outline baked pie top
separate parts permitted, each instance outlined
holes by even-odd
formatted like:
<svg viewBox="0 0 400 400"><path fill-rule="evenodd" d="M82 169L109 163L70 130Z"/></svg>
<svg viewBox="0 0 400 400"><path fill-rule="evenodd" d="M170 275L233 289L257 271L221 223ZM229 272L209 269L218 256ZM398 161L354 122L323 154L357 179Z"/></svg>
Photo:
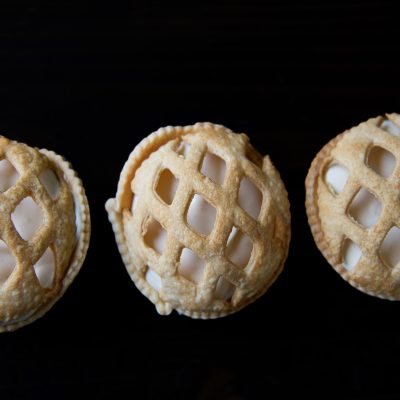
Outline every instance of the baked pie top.
<svg viewBox="0 0 400 400"><path fill-rule="evenodd" d="M290 236L290 222L289 205L286 192L278 173L267 156L263 158L249 143L247 136L236 134L223 126L206 123L199 123L193 126L161 128L143 140L132 152L121 173L116 198L108 201L106 205L120 251L128 271L136 285L156 306L159 314L168 314L174 309L183 314L196 318L215 318L237 311L263 294L280 273L287 255Z"/></svg>
<svg viewBox="0 0 400 400"><path fill-rule="evenodd" d="M309 222L316 244L327 260L341 276L354 286L366 293L379 297L394 300L400 299L400 179L400 115L392 114L385 117L373 118L339 135L324 146L313 161L306 180L306 206Z"/></svg>
<svg viewBox="0 0 400 400"><path fill-rule="evenodd" d="M79 270L85 257L89 241L90 231L90 221L87 200L81 183L68 163L51 151L35 149L23 144L0 137L0 319L0 331L10 331L27 324L41 316L60 298Z"/></svg>

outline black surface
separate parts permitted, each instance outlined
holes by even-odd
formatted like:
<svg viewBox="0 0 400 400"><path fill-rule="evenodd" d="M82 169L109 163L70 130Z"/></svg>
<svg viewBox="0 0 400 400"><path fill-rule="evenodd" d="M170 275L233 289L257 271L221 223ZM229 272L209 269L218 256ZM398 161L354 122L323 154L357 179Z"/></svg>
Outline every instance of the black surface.
<svg viewBox="0 0 400 400"><path fill-rule="evenodd" d="M349 286L329 266L315 246L305 218L303 182L311 160L324 143L342 131L372 116L400 110L398 61L400 29L395 1L303 1L292 4L285 1L242 1L174 4L166 1L74 5L68 1L37 1L17 7L15 2L0 2L0 125L2 134L38 147L49 148L65 156L74 165L85 185L90 203L93 227L92 241L84 267L63 298L40 320L14 333L0 335L0 399L39 398L63 399L85 395L89 398L255 399L282 398L294 390L296 396L356 399L399 399L399 304L368 297ZM136 290L122 264L104 208L104 201L115 194L119 173L130 151L141 139L161 126L193 123L197 121L219 122L238 132L246 132L260 152L269 154L286 184L291 203L293 234L288 261L280 278L260 300L235 315L214 321L198 321L176 315L160 318L151 303Z"/></svg>

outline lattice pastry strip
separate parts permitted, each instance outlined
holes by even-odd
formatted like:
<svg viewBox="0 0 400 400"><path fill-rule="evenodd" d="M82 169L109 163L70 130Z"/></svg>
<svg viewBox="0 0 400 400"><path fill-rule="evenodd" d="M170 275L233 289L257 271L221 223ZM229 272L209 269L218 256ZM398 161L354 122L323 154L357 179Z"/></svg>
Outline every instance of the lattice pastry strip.
<svg viewBox="0 0 400 400"><path fill-rule="evenodd" d="M150 207L160 223L167 227L170 226L174 232L183 232L182 238L183 242L185 236L190 236L190 242L201 241L202 237L188 227L185 223L185 216L194 193L211 193L206 200L216 206L217 212L215 228L211 235L207 236L207 250L204 250L207 254L214 247L219 248L224 245L229 235L231 228L222 220L233 220L243 230L247 233L254 232L257 234L257 223L244 212L239 206L232 204L232 208L223 210L217 204L225 204L229 202L230 198L221 187L210 181L204 181L198 171L193 171L190 178L176 168L166 162L163 166L167 166L176 176L180 183L175 197L177 200L169 207L161 203L153 190L149 190L145 195L146 202ZM149 168L144 168L147 174L152 175L150 181L154 180L154 176ZM195 250L199 253L203 251L204 245ZM237 218L235 213L239 214L241 219ZM257 240L260 235L256 235L254 239ZM183 170L185 170L184 166L180 166ZM157 172L161 168L156 168Z"/></svg>
<svg viewBox="0 0 400 400"><path fill-rule="evenodd" d="M82 185L75 173L61 157L52 152L45 150L39 151L22 144L0 137L0 160L10 163L18 175L16 182L0 194L0 235L3 245L15 260L15 264L9 275L4 277L4 260L0 266L0 274L3 278L0 282L0 332L12 330L31 322L42 315L60 298L79 270L84 260L88 245L90 233L90 222L87 202ZM49 251L47 258L54 259L54 270L51 277L41 279L40 261ZM40 225L35 231L30 232L34 220L39 216L34 213L41 214ZM23 217L19 216L23 206L25 210ZM6 176L2 174L0 179L5 180ZM32 208L26 208L28 201ZM49 181L49 174L54 181Z"/></svg>
<svg viewBox="0 0 400 400"><path fill-rule="evenodd" d="M385 119L381 117L372 119L338 136L326 145L314 159L306 180L306 207L311 229L318 247L333 267L354 286L365 292L383 298L400 299L400 264L389 265L383 261L381 254L383 244L391 228L400 226L400 202L399 195L400 169L399 165L400 155L400 132L398 115L392 114ZM339 194L333 187L328 177L328 172L332 165L339 165L349 172L347 180ZM351 253L346 253L349 240L360 249L360 258L349 267L347 260ZM369 157L373 148L380 148L380 158L376 163L378 170L371 168ZM400 242L391 244L392 250L400 249ZM382 171L390 165L390 170L386 177Z"/></svg>
<svg viewBox="0 0 400 400"><path fill-rule="evenodd" d="M237 135L222 126L207 124L197 124L189 127L163 128L143 140L132 153L121 174L116 199L109 200L106 205L123 259L132 278L140 290L155 303L160 314L169 314L174 308L179 312L193 317L208 318L222 316L238 310L264 293L279 273L286 258L290 236L290 224L289 207L286 192L278 174L267 157L263 159L249 144L246 135ZM256 219L250 216L238 202L239 187L243 178L249 179L262 194L259 214ZM180 274L181 259L184 249L189 249L205 265L201 277L196 283ZM227 256L226 250L233 228L235 240L243 240L242 246L253 247L246 266L239 266ZM192 207L214 209L215 221L205 234L190 223ZM173 198L168 205L156 191L164 170L170 171L177 184ZM222 182L215 181L204 173L202 167L209 153L223 161L225 166ZM146 242L154 220L166 231L166 237L161 254ZM218 298L218 285L221 279L233 290L227 298ZM149 269L158 275L158 288L146 279ZM179 151L183 140L188 148L184 156ZM133 195L137 201L134 210L130 209Z"/></svg>
<svg viewBox="0 0 400 400"><path fill-rule="evenodd" d="M146 172L144 179L148 180L147 185L143 184L143 180L138 176L142 189L144 186L149 190L145 191L133 187L133 191L145 200L145 204L152 210L152 217L164 226L168 232L181 232L180 242L182 246L190 247L202 258L216 267L220 266L219 271L230 277L235 277L235 283L239 284L243 279L244 272L233 265L217 254L210 257L210 253L216 253L226 242L232 227L224 223L222 219L234 218L228 210L225 215L217 216L216 225L220 229L214 229L213 234L204 238L192 230L186 225L184 220L187 209L193 193L215 192L211 202L215 204L228 202L223 190L210 181L200 182L201 176L197 170L197 162L193 163L186 169L180 164L185 161L179 159L177 155L173 153L180 168L174 168L172 161L162 152L163 158L162 168L168 167L179 180L180 184L175 195L176 201L169 207L161 203L157 196L151 188L156 180L161 168L157 163L152 166L147 166L145 161L142 171ZM169 255L169 247L168 243L159 263L152 253L150 257L152 268L159 274L164 274L169 269L165 267L174 262L173 255ZM187 171L193 168L191 178L187 178ZM185 197L178 198L180 193ZM178 205L187 204L183 208ZM201 285L197 291L203 290ZM201 158L198 153L197 161ZM219 224L217 219L221 218ZM199 185L194 184L200 181ZM206 246L203 245L206 240ZM183 170L185 173L179 172Z"/></svg>

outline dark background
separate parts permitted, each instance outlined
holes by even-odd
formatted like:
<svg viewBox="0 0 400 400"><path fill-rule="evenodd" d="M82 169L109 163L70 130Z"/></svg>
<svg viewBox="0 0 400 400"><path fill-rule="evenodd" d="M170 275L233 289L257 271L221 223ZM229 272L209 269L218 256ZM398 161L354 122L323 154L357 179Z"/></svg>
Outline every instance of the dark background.
<svg viewBox="0 0 400 400"><path fill-rule="evenodd" d="M0 128L3 135L63 154L74 166L85 184L92 214L92 241L84 267L65 295L42 319L13 333L0 335L0 399L27 398L65 399L84 395L88 398L246 399L283 398L293 391L295 396L353 399L399 399L399 304L372 298L352 288L335 273L316 248L307 224L304 207L304 179L312 158L325 142L340 132L364 120L386 112L400 112L399 55L400 24L395 1L242 1L173 3L169 1L110 2L106 5L39 0L17 6L15 2L0 2ZM119 173L132 148L144 137L161 126L191 124L197 121L219 122L238 132L246 132L261 153L268 153L283 177L291 202L293 236L288 261L280 278L261 299L235 315L212 321L197 321L175 314L161 318L151 303L135 289L121 261L104 208L105 200L115 195Z"/></svg>

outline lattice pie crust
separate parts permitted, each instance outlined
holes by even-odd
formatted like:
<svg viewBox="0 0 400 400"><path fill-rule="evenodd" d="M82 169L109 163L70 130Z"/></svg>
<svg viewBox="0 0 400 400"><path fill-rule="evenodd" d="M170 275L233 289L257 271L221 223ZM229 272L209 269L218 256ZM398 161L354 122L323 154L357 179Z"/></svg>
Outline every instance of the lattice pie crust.
<svg viewBox="0 0 400 400"><path fill-rule="evenodd" d="M400 266L398 258L400 254L400 236L394 237L400 226L400 136L400 115L392 114L385 117L373 118L339 135L322 148L313 161L306 180L306 208L309 222L316 244L324 256L337 272L353 286L366 293L382 298L394 300L400 300ZM348 176L336 190L327 180L327 172L331 165L339 165L348 172ZM378 152L385 153L386 157L378 162L371 162L371 156ZM364 209L354 211L363 196L365 201ZM384 250L391 250L392 255L385 256ZM351 252L345 253L350 248Z"/></svg>
<svg viewBox="0 0 400 400"><path fill-rule="evenodd" d="M290 236L290 215L287 194L278 173L267 156L263 158L251 146L246 135L234 133L225 127L208 123L199 123L193 126L161 128L143 140L132 152L121 173L116 198L108 201L106 205L122 258L131 277L140 291L152 301L160 314L168 314L174 309L180 313L196 318L216 318L235 312L252 302L264 293L280 273L287 255ZM210 233L204 234L197 232L187 222L187 213L194 196L202 196L216 211L215 223ZM226 256L227 243L233 228L243 233L252 243L251 255L247 265L239 267ZM258 216L251 216L237 203L240 184L244 178L249 179L262 194L262 202ZM181 274L180 258L184 250L194 254L206 264L202 275L196 283ZM208 153L214 154L225 162L226 170L224 180L218 183L201 172L202 161ZM159 179L165 169L169 170L178 183L173 198L168 205L158 194L156 190ZM154 219L166 232L166 240L164 248L158 251L148 245L144 239ZM230 285L233 289L229 298L217 298L217 285ZM158 279L155 285L148 281L149 272ZM183 144L188 148L186 155L179 151ZM132 196L136 199L132 208Z"/></svg>
<svg viewBox="0 0 400 400"><path fill-rule="evenodd" d="M82 183L66 161L54 152L35 149L0 136L0 160L7 160L19 174L18 180L6 190L0 193L0 238L15 260L15 266L8 278L0 284L0 332L14 330L33 321L43 315L63 294L78 272L84 260L88 248L90 232L90 222L89 209ZM24 240L14 225L12 218L12 214L21 202L30 197L39 208L43 216L42 224L29 240ZM43 286L35 273L34 266L49 248L54 259L54 271L51 283ZM49 169L56 178L59 186L57 194L49 193L41 179L41 174ZM28 216L25 223L29 224L32 219Z"/></svg>

